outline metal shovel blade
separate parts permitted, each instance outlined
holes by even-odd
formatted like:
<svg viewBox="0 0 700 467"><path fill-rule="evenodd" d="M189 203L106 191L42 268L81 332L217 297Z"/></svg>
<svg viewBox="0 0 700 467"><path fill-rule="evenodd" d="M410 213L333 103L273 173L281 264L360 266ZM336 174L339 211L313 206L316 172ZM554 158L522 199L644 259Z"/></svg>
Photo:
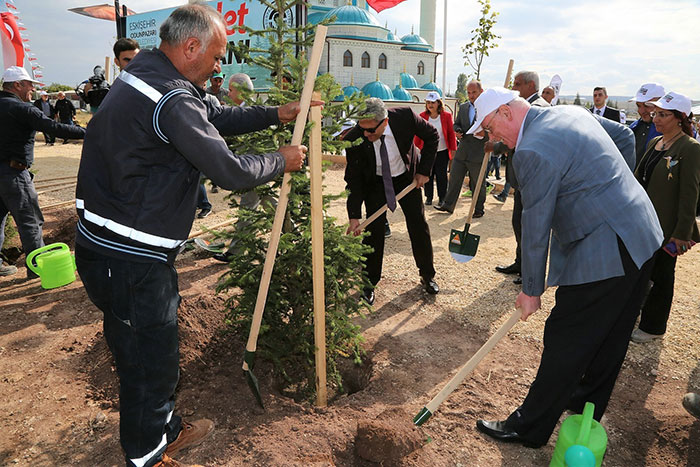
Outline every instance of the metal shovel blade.
<svg viewBox="0 0 700 467"><path fill-rule="evenodd" d="M463 231L461 231L452 229L450 235L449 250L452 257L458 262L465 263L473 259L477 252L480 236L468 233L468 227Z"/></svg>
<svg viewBox="0 0 700 467"><path fill-rule="evenodd" d="M247 382L257 401L261 408L264 408L257 378L255 376L252 371L254 365L255 357L255 352L245 351L244 358L244 373L246 377Z"/></svg>
<svg viewBox="0 0 700 467"><path fill-rule="evenodd" d="M427 407L423 407L419 413L413 418L413 422L416 426L420 426L428 420L432 415L432 413Z"/></svg>

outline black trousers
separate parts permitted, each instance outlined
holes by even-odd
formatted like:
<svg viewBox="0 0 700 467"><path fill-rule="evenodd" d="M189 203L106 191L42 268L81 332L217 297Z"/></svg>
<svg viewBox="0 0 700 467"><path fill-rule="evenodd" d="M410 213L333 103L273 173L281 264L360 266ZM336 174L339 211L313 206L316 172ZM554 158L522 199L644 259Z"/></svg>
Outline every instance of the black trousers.
<svg viewBox="0 0 700 467"><path fill-rule="evenodd" d="M414 189L398 202L405 217L413 255L421 277L432 279L436 273L433 264L433 252L429 228L424 215L424 208L420 189ZM368 254L364 263L365 269L372 284L376 285L381 277L385 239L385 226L386 214L383 214L367 227L370 235L362 241L375 250ZM386 203L382 178L376 175L373 185L368 188L365 203L368 216L372 214ZM393 178L394 191L397 194L410 184L413 180L409 172Z"/></svg>
<svg viewBox="0 0 700 467"><path fill-rule="evenodd" d="M535 444L546 444L562 413L568 408L580 414L586 401L595 403L595 419L600 420L605 411L627 351L630 336L636 320L653 264L653 257L638 270L622 242L618 240L620 254L624 267L625 275L591 283L571 286L560 286L556 293L556 302L546 323L544 331L544 347L537 375L522 405L507 418L506 426L516 431L523 438Z"/></svg>
<svg viewBox="0 0 700 467"><path fill-rule="evenodd" d="M437 185L437 190L438 198L440 202L444 201L447 190L448 180L447 171L449 163L449 150L438 151L434 163L430 178L424 185L424 193L427 201L432 201L434 191L433 186L435 181Z"/></svg>
<svg viewBox="0 0 700 467"><path fill-rule="evenodd" d="M651 274L651 279L653 285L642 308L641 318L639 326L641 330L651 334L661 335L665 333L673 299L675 276L675 268L677 257L673 257L667 254L663 249L659 249L655 255L655 262Z"/></svg>
<svg viewBox="0 0 700 467"><path fill-rule="evenodd" d="M512 225L516 240L516 255L515 262L519 267L521 264L521 260L522 256L521 251L522 222L522 215L523 207L521 195L519 189L514 189L514 204L512 216Z"/></svg>
<svg viewBox="0 0 700 467"><path fill-rule="evenodd" d="M140 263L108 257L76 244L76 262L79 274L90 299L104 314L104 334L115 361L120 383L120 441L125 454L127 467L139 465L151 466L159 461L168 444L175 440L181 429L181 418L173 414L175 389L179 378L179 349L177 319L177 310L180 300L176 270L171 266L162 262Z"/></svg>

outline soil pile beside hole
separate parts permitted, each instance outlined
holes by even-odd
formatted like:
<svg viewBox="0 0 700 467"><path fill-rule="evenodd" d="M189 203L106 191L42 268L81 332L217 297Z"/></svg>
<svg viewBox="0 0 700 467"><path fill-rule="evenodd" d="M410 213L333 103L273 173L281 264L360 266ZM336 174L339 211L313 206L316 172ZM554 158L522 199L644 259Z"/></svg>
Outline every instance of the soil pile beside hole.
<svg viewBox="0 0 700 467"><path fill-rule="evenodd" d="M355 442L355 449L358 456L366 460L384 465L396 465L400 464L401 459L422 447L425 437L420 429L413 424L411 416L401 408L393 408L382 412L374 421L358 421Z"/></svg>

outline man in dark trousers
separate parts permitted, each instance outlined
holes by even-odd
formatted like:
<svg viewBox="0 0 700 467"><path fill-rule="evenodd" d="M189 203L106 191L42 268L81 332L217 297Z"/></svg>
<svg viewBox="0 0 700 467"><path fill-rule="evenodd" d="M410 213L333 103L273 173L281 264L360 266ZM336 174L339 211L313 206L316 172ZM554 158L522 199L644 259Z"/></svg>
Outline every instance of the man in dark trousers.
<svg viewBox="0 0 700 467"><path fill-rule="evenodd" d="M633 136L628 128L614 134L629 141L622 145L628 154L626 159L601 124L585 110L577 106L535 107L505 88L494 88L485 92L475 103L480 118L468 132L488 130L489 137L514 150L513 163L522 196L522 266L523 288L515 303L524 321L541 307L541 296L545 289L545 271L549 260L548 286L556 286L555 305L545 325L543 350L538 372L523 403L504 421L477 421L478 430L500 441L521 443L530 447L540 447L546 444L562 413L568 408L580 414L586 402L595 403L594 418L599 421L606 409L627 350L628 344L650 276L653 255L662 243L663 235L653 205L631 172Z"/></svg>
<svg viewBox="0 0 700 467"><path fill-rule="evenodd" d="M594 104L589 111L604 118L607 118L620 123L625 123L626 117L623 111L607 106L607 99L608 97L606 87L599 86L594 88L593 97Z"/></svg>
<svg viewBox="0 0 700 467"><path fill-rule="evenodd" d="M58 98L55 105L56 114L60 123L67 125L73 125L74 123L73 119L76 113L76 109L70 100L66 98L65 93L61 91L58 94ZM68 138L65 138L63 142L65 145L68 141Z"/></svg>
<svg viewBox="0 0 700 467"><path fill-rule="evenodd" d="M55 119L55 107L50 103L49 96L47 92L43 90L39 92L39 98L34 101L34 106L38 108L47 118L51 119ZM54 145L55 140L55 136L49 132L43 132L45 144L50 146Z"/></svg>
<svg viewBox="0 0 700 467"><path fill-rule="evenodd" d="M480 81L472 80L467 86L468 101L460 106L454 124L454 130L459 141L457 149L453 157L446 194L443 203L433 206L437 210L449 214L453 213L460 196L465 176L469 174L469 189L474 193L484 157L484 138L464 134L476 118L475 110L473 104L478 97L483 91ZM480 189L473 217L478 218L484 216L484 205L486 196L485 179Z"/></svg>
<svg viewBox="0 0 700 467"><path fill-rule="evenodd" d="M396 195L415 180L416 187L398 202L405 216L413 254L425 290L430 294L437 294L440 290L434 279L433 250L420 189L429 178L438 147L439 137L437 130L407 107L386 109L382 100L377 98L369 98L366 102L365 118L360 119L357 125L344 136L344 140L353 141L362 138L361 144L346 149L347 162L345 178L349 192L347 203L349 222L348 233L358 235L362 217L361 210L364 202L367 216L371 215L385 204L393 212L397 204ZM370 234L363 241L374 249L368 255L363 265L373 286L377 284L381 277L385 238L385 213L367 227ZM413 144L415 135L425 141L419 162L416 161L417 151ZM363 292L364 299L371 305L374 301L374 291L366 288Z"/></svg>
<svg viewBox="0 0 700 467"><path fill-rule="evenodd" d="M2 78L3 86L0 96L0 246L4 240L4 227L9 211L16 222L24 253L28 255L32 251L43 246L42 229L44 219L39 207L37 194L32 181L33 176L29 171L34 159L34 140L36 131L41 131L62 137L81 139L84 135L84 129L76 126L63 125L51 119L30 103L35 81L28 74L24 68L12 66L5 71ZM10 275L18 272L15 267L0 264L0 275ZM36 278L36 274L27 269L27 278Z"/></svg>
<svg viewBox="0 0 700 467"><path fill-rule="evenodd" d="M508 151L506 147L502 145L494 145L494 153L499 154L506 153L506 178L507 184L514 189L514 203L512 217L512 225L516 241L516 255L514 263L506 266L496 266L496 271L506 274L514 274L518 276L513 282L518 285L522 283L521 275L521 227L522 205L518 184L512 165L512 151ZM534 106L545 107L550 107L550 104L539 95L539 77L537 73L533 71L520 71L514 76L513 90L519 92L519 96L527 100L527 102ZM505 190L498 195L493 195L497 200L504 203L507 196Z"/></svg>
<svg viewBox="0 0 700 467"><path fill-rule="evenodd" d="M213 422L203 419L188 424L174 413L174 395L179 376L177 308L180 302L177 272L172 264L190 232L194 217L200 171L228 190L246 189L302 167L306 147L286 146L273 153L262 155L233 155L212 122L238 122L241 132L265 120L276 124L290 122L299 111L299 106L255 107L235 112L208 108L203 100L205 91L200 87L226 55L227 35L221 14L204 4L190 4L177 9L161 24L159 49L141 51L120 74L88 127L79 170L76 197L79 218L76 237L76 264L89 298L104 314L104 334L115 361L120 383L120 441L129 467L178 466L171 456L203 440L213 429Z"/></svg>

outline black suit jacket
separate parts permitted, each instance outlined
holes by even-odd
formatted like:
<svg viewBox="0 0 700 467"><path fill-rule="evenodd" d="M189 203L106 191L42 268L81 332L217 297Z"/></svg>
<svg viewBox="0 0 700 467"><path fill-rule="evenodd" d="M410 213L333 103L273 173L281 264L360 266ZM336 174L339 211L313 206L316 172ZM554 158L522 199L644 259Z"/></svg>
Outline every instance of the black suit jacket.
<svg viewBox="0 0 700 467"><path fill-rule="evenodd" d="M613 107L606 106L604 111L602 117L612 120L618 123L620 123L620 116L621 118L620 110L612 108ZM590 112L595 114L595 106L594 106L590 108Z"/></svg>
<svg viewBox="0 0 700 467"><path fill-rule="evenodd" d="M484 155L484 144L488 138L476 138L473 134L467 135L466 133L474 122L469 120L469 109L473 104L469 101L460 105L457 116L454 123L454 128L455 132L464 133L458 144L458 147L454 155L455 160L467 161L477 163L482 163Z"/></svg>
<svg viewBox="0 0 700 467"><path fill-rule="evenodd" d="M409 171L418 173L426 176L430 175L435 158L439 141L439 135L436 128L407 107L388 109L389 125L396 141L400 153ZM346 164L345 179L349 192L347 203L348 214L350 219L362 219L361 210L362 204L365 200L367 187L376 182L376 158L373 143L364 138L364 133L356 126L343 136L343 140L354 141L362 137L362 142L358 145L346 149ZM415 135L424 141L420 161L416 164L411 155L418 150L414 148L413 142Z"/></svg>

